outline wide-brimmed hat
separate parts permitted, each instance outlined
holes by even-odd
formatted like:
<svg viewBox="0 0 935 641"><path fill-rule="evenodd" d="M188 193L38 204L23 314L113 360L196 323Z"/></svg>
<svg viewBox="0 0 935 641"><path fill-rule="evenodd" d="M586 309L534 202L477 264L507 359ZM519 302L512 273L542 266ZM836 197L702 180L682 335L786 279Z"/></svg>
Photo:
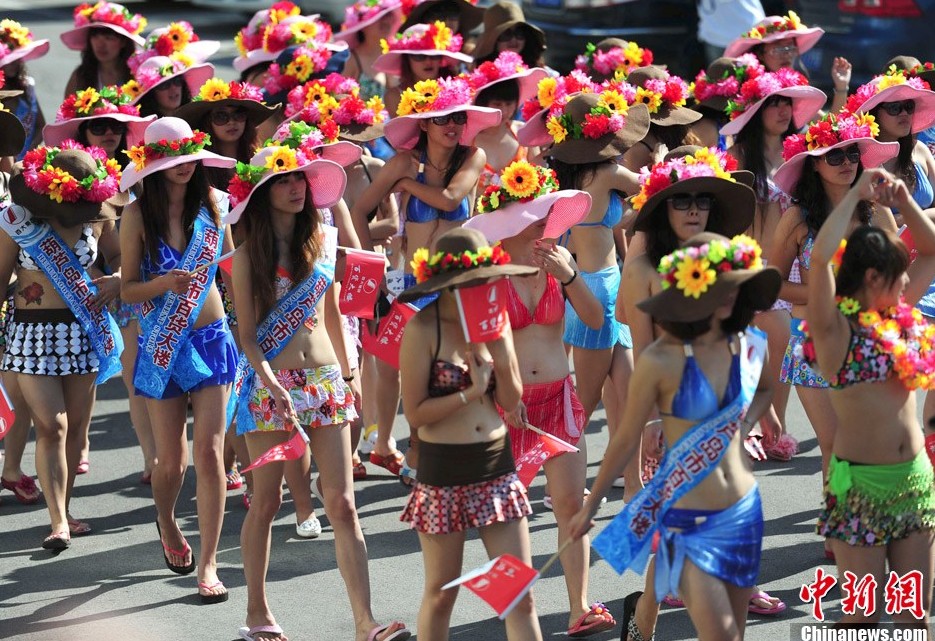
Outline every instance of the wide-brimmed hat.
<svg viewBox="0 0 935 641"><path fill-rule="evenodd" d="M57 146L67 139L75 139L82 123L104 118L128 124L133 123L137 126L137 136L131 135L129 131L126 140L136 140L148 124L157 118L153 115L145 118L140 116L139 107L130 104L131 98L118 86L109 86L98 89L89 87L69 95L60 106L55 117L55 122L46 125L42 132L44 143L50 146Z"/></svg>
<svg viewBox="0 0 935 641"><path fill-rule="evenodd" d="M548 76L539 81L534 95L522 103L521 114L526 123L517 131L517 139L523 146L545 146L554 143L546 128L546 122L550 115L561 115L567 102L578 93L588 93L599 92L603 89L581 70L573 70L568 75L557 77Z"/></svg>
<svg viewBox="0 0 935 641"><path fill-rule="evenodd" d="M477 66L468 76L468 81L475 93L475 98L483 90L502 82L513 81L517 83L519 91L518 104L522 104L537 93L538 83L549 75L545 69L537 67L528 67L523 61L520 55L511 51L504 51L499 53L496 59L484 62Z"/></svg>
<svg viewBox="0 0 935 641"><path fill-rule="evenodd" d="M280 52L275 62L270 65L263 87L263 91L268 103L286 102L288 92L312 79L325 77L331 73L340 72L349 54L347 49L337 52L330 48L320 46L313 40L299 46L290 46Z"/></svg>
<svg viewBox="0 0 935 641"><path fill-rule="evenodd" d="M120 166L118 162L108 158L104 150L97 147L85 147L77 143L71 143L69 148L47 147L41 146L27 152L10 181L9 189L13 202L29 210L36 219L56 221L67 227L110 218L112 210L104 207L105 202L119 196Z"/></svg>
<svg viewBox="0 0 935 641"><path fill-rule="evenodd" d="M247 114L248 121L255 126L271 117L279 105L270 106L263 102L263 94L260 89L252 85L235 81L228 82L216 77L207 80L193 96L192 101L179 107L172 115L186 121L193 127L199 127L212 110L225 107L243 109Z"/></svg>
<svg viewBox="0 0 935 641"><path fill-rule="evenodd" d="M388 120L389 115L380 96L373 96L365 102L360 96L360 87L358 81L333 72L324 78L310 81L291 90L288 95L285 111L288 120L299 120L320 128L326 128L325 122L331 120L337 125L337 138L357 142L365 142L383 137L383 123Z"/></svg>
<svg viewBox="0 0 935 641"><path fill-rule="evenodd" d="M216 40L201 40L190 23L186 21L175 21L166 26L152 30L146 38L143 48L131 55L127 62L131 72L135 73L139 66L148 59L157 56L183 56L191 60L191 64L202 63L206 61L219 50L221 42Z"/></svg>
<svg viewBox="0 0 935 641"><path fill-rule="evenodd" d="M766 72L753 79L744 82L735 98L729 101L725 110L732 120L720 129L721 135L737 135L766 103L768 99L774 96L786 96L792 101L792 122L798 130L817 115L827 100L825 93L818 89L810 86L804 75L792 69L781 69L775 72Z"/></svg>
<svg viewBox="0 0 935 641"><path fill-rule="evenodd" d="M758 45L788 39L794 39L800 55L813 47L825 32L817 27L810 28L803 25L795 12L789 11L786 16L768 16L755 25L750 31L737 38L726 47L724 55L730 57L736 57L751 50Z"/></svg>
<svg viewBox="0 0 935 641"><path fill-rule="evenodd" d="M402 302L414 300L450 287L465 287L510 276L523 276L534 275L539 271L535 267L510 264L510 256L498 245L491 247L481 231L464 227L460 227L448 231L437 238L432 253L426 248L417 249L413 254L412 264L417 284L401 292L397 298Z"/></svg>
<svg viewBox="0 0 935 641"><path fill-rule="evenodd" d="M61 39L68 49L79 51L83 50L87 45L90 30L94 28L105 28L131 40L135 45L142 47L146 41L140 36L147 23L146 18L139 14L132 14L127 8L120 4L111 2L101 1L93 4L82 4L75 8L73 14L74 28L59 35Z"/></svg>
<svg viewBox="0 0 935 641"><path fill-rule="evenodd" d="M255 64L248 59L248 53L263 50L266 31L269 26L301 14L301 8L291 2L283 1L277 3L269 8L256 11L246 25L240 29L234 38L234 43L239 55L232 61L235 70L241 73Z"/></svg>
<svg viewBox="0 0 935 641"><path fill-rule="evenodd" d="M776 302L783 279L776 268L763 266L760 247L754 239L744 235L738 235L729 240L724 236L705 232L692 237L679 249L663 257L657 269L662 277L662 292L637 303L637 307L658 321L690 323L708 318L727 301L730 294L739 287L738 299L756 310L767 310Z"/></svg>
<svg viewBox="0 0 935 641"><path fill-rule="evenodd" d="M48 53L50 42L46 39L35 40L32 33L25 27L18 22L10 19L2 19L0 23L0 68L13 63L18 60L27 61L41 57Z"/></svg>
<svg viewBox="0 0 935 641"><path fill-rule="evenodd" d="M403 55L425 55L441 58L440 65L444 67L454 66L460 63L468 64L472 61L472 57L460 52L463 42L461 36L452 32L442 21L437 21L431 25L417 24L410 27L404 32L396 34L391 41L381 40L383 52L373 63L373 70L395 76L401 76L403 65Z"/></svg>
<svg viewBox="0 0 935 641"><path fill-rule="evenodd" d="M935 122L935 92L931 91L927 82L917 76L910 76L899 70L894 69L885 74L874 77L871 81L860 86L847 100L846 109L853 113L869 113L882 103L914 100L915 110L911 117L911 133L915 134L930 128Z"/></svg>
<svg viewBox="0 0 935 641"><path fill-rule="evenodd" d="M121 181L121 191L125 191L142 180L148 175L189 162L201 161L204 166L230 168L236 164L236 160L205 150L205 146L210 142L210 135L200 131L194 131L186 121L176 117L163 117L154 121L146 127L142 141L127 141L133 145L126 153L132 162L124 169Z"/></svg>
<svg viewBox="0 0 935 641"><path fill-rule="evenodd" d="M388 13L395 12L396 21L392 31L396 33L402 21L401 8L402 4L401 0L357 0L355 3L345 8L345 19L339 32L334 35L334 41L344 41L351 45L354 41L351 36L372 24L376 23Z"/></svg>
<svg viewBox="0 0 935 641"><path fill-rule="evenodd" d="M467 112L467 122L463 129L459 143L470 147L477 133L499 123L502 116L500 110L471 105L473 97L469 84L462 76L435 80L418 81L413 87L402 90L397 116L384 125L384 135L395 149L412 149L419 139L421 131L420 121L461 111Z"/></svg>
<svg viewBox="0 0 935 641"><path fill-rule="evenodd" d="M892 58L886 63L886 67L883 72L887 74L891 69L905 71L911 77L919 77L931 86L935 85L935 63L929 62L923 63L916 57L904 55L899 55Z"/></svg>
<svg viewBox="0 0 935 641"><path fill-rule="evenodd" d="M499 185L489 184L477 201L476 214L462 226L481 231L490 243L517 235L529 226L548 218L541 238L560 238L564 233L587 217L591 208L591 195L581 190L560 190L554 170L545 167L533 165L524 160L511 163L499 175Z"/></svg>
<svg viewBox="0 0 935 641"><path fill-rule="evenodd" d="M505 0L501 0L487 7L483 17L483 30L477 41L473 54L475 62L479 63L496 55L496 43L501 34L515 27L523 30L526 35L526 46L533 55L523 57L531 60L537 60L546 47L545 35L542 30L526 21L522 9L518 4Z"/></svg>
<svg viewBox="0 0 935 641"><path fill-rule="evenodd" d="M588 42L584 54L578 55L575 60L575 68L588 74L598 82L613 79L623 80L631 70L654 63L651 49L640 47L635 41L628 41L618 38L606 38L595 44Z"/></svg>
<svg viewBox="0 0 935 641"><path fill-rule="evenodd" d="M829 114L809 124L804 134L794 134L785 138L783 142L783 157L785 161L776 171L773 177L774 183L787 194L792 195L801 176L807 157L819 157L834 149L848 147L857 143L861 153L861 165L865 168L873 168L896 156L899 150L899 143L895 142L882 143L875 139L879 128L871 114L854 114L843 111L837 114Z"/></svg>
<svg viewBox="0 0 935 641"><path fill-rule="evenodd" d="M238 163L234 175L228 186L231 208L224 222L232 225L238 221L258 188L272 178L286 173L303 172L310 187L314 206L318 208L332 207L342 199L347 180L344 170L338 163L320 157L312 150L313 146L306 141L295 148L268 140L266 145L257 150L249 164Z"/></svg>
<svg viewBox="0 0 935 641"><path fill-rule="evenodd" d="M740 89L744 82L755 78L765 73L765 68L756 56L748 53L737 58L721 57L714 60L706 69L699 71L695 78L693 86L693 94L696 102L695 106L707 107L722 112L727 108L728 102L740 93Z"/></svg>
<svg viewBox="0 0 935 641"><path fill-rule="evenodd" d="M362 154L362 148L358 145L338 138L339 128L333 119L326 119L314 124L298 119L293 119L282 122L269 140L264 142L264 146L275 144L287 146L293 149L310 150L317 156L336 163L343 167L347 167L357 162Z"/></svg>
<svg viewBox="0 0 935 641"><path fill-rule="evenodd" d="M546 128L555 144L547 151L548 155L568 164L584 164L617 157L646 136L650 126L650 116L648 108L643 104L628 105L625 97L613 90L607 90L600 93L582 93L572 98L566 105L561 115L552 115L547 119Z"/></svg>
<svg viewBox="0 0 935 641"><path fill-rule="evenodd" d="M667 70L659 66L649 65L632 70L627 76L626 83L636 88L635 100L648 106L651 123L663 126L692 124L701 118L701 114L685 107L687 100L690 95L688 86L682 78L669 74Z"/></svg>
<svg viewBox="0 0 935 641"><path fill-rule="evenodd" d="M168 81L180 75L189 89L190 93L194 96L205 82L214 75L214 66L209 63L194 63L186 57L174 53L171 57L161 56L154 56L141 63L134 74L133 78L122 86L122 90L133 96L131 104L138 104L146 94Z"/></svg>
<svg viewBox="0 0 935 641"><path fill-rule="evenodd" d="M345 50L349 46L344 42L331 42L332 32L330 25L319 19L318 15L309 16L291 15L278 22L267 24L263 27L263 33L257 48L251 49L243 49L233 63L235 70L242 72L256 65L274 61L282 51L289 47L301 46L313 41L315 46L337 51Z"/></svg>
<svg viewBox="0 0 935 641"><path fill-rule="evenodd" d="M462 34L468 34L481 24L485 10L469 0L417 0L417 4L411 7L405 18L405 22L398 28L403 31L416 24L422 24L427 22L426 15L436 8L446 4L459 13L459 27L458 32Z"/></svg>
<svg viewBox="0 0 935 641"><path fill-rule="evenodd" d="M737 169L736 159L724 152L699 146L692 154L687 148L682 154L671 152L667 159L654 165L640 177L641 190L632 200L632 207L639 212L632 226L637 232L649 229L657 211L671 195L688 192L712 194L715 198L719 215L717 220L709 218L708 225L711 231L729 236L739 234L748 228L752 222L756 206L756 195L745 179L740 179L732 173Z"/></svg>
<svg viewBox="0 0 935 641"><path fill-rule="evenodd" d="M700 150L706 148L700 145L693 145L682 145L671 150L666 153L663 160L668 161L677 158L683 158L687 156L693 156ZM751 171L747 170L731 169L729 173L738 183L753 188L755 181L755 174Z"/></svg>

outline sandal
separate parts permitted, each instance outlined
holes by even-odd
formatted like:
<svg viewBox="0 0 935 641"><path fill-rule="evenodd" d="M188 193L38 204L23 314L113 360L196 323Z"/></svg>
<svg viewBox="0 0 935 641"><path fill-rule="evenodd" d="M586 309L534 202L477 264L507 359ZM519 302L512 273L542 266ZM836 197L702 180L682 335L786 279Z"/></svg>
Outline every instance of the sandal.
<svg viewBox="0 0 935 641"><path fill-rule="evenodd" d="M624 599L623 624L623 633L622 640L630 639L633 641L646 641L638 627L635 620L636 608L638 601L643 594L641 590L630 594ZM654 632L650 637L648 641L654 641L655 637Z"/></svg>
<svg viewBox="0 0 935 641"><path fill-rule="evenodd" d="M13 492L18 502L25 505L35 504L39 499L41 494L33 478L22 473L18 481L13 482L0 478L0 485L3 488Z"/></svg>
<svg viewBox="0 0 935 641"><path fill-rule="evenodd" d="M681 608L685 607L683 600L677 597L670 595L666 595L662 602L666 605L670 607Z"/></svg>
<svg viewBox="0 0 935 641"><path fill-rule="evenodd" d="M356 462L352 462L352 476L355 481L367 479L368 473L366 468L362 461L358 461Z"/></svg>
<svg viewBox="0 0 935 641"><path fill-rule="evenodd" d="M229 599L229 594L224 585L220 580L212 584L208 584L203 582L199 582L198 587L200 600L202 604L213 604L225 602ZM221 588L225 591L218 593L210 592L218 588ZM208 591L208 594L205 594L201 591Z"/></svg>
<svg viewBox="0 0 935 641"><path fill-rule="evenodd" d="M788 434L784 434L775 442L768 443L764 450L769 459L784 462L790 461L798 451L798 443L796 439Z"/></svg>
<svg viewBox="0 0 935 641"><path fill-rule="evenodd" d="M140 479L140 483L144 485L152 485L152 471L148 472L142 472Z"/></svg>
<svg viewBox="0 0 935 641"><path fill-rule="evenodd" d="M570 637L586 637L613 629L616 625L616 622L603 603L597 602L590 606L590 609L577 619L573 625L568 629L567 634ZM589 617L596 617L589 623L585 623Z"/></svg>
<svg viewBox="0 0 935 641"><path fill-rule="evenodd" d="M241 639L245 641L260 641L265 640L274 641L285 638L282 628L277 625L260 625L252 628L245 626L239 628L238 633ZM256 636L262 633L263 637Z"/></svg>
<svg viewBox="0 0 935 641"><path fill-rule="evenodd" d="M403 627L383 639L382 641L406 641L411 638L411 633L403 624ZM374 627L367 636L367 641L376 641L377 636L381 633L389 629L392 623Z"/></svg>
<svg viewBox="0 0 935 641"><path fill-rule="evenodd" d="M395 476L399 476L404 464L404 456L400 451L396 450L390 454L385 456L381 456L372 451L370 455L370 462L375 465L382 467L390 472Z"/></svg>
<svg viewBox="0 0 935 641"><path fill-rule="evenodd" d="M414 487L417 481L417 470L410 467L405 461L398 477L400 481L405 487L412 489Z"/></svg>
<svg viewBox="0 0 935 641"><path fill-rule="evenodd" d="M195 562L192 554L192 560L188 565L182 566L173 565L168 558L169 554L184 557L193 552L190 546L185 540L183 549L179 551L169 548L162 539L161 530L157 519L156 523L157 531L159 535L160 541L164 551L164 560L168 569L173 572L180 575L187 575L192 573L195 569Z"/></svg>
<svg viewBox="0 0 935 641"><path fill-rule="evenodd" d="M83 460L79 462L79 463L76 469L76 474L78 475L87 474L90 469L90 465L88 460Z"/></svg>
<svg viewBox="0 0 935 641"><path fill-rule="evenodd" d="M81 536L89 533L93 530L89 524L67 516L67 520L69 531L71 536Z"/></svg>
<svg viewBox="0 0 935 641"><path fill-rule="evenodd" d="M48 550L57 551L61 551L67 549L71 544L70 536L68 532L63 531L61 532L54 532L45 538L42 543L41 547Z"/></svg>
<svg viewBox="0 0 935 641"><path fill-rule="evenodd" d="M248 491L244 491L242 495L242 503L245 509L249 510L251 501L251 495Z"/></svg>
<svg viewBox="0 0 935 641"><path fill-rule="evenodd" d="M767 616L772 616L777 615L786 610L787 606L781 599L776 599L775 605L772 602L773 597L763 590L759 591L751 595L748 607L749 613ZM772 607L763 607L754 603L755 600L772 603Z"/></svg>
<svg viewBox="0 0 935 641"><path fill-rule="evenodd" d="M227 491L231 491L239 489L243 486L243 479L236 465L236 463L226 475L226 487Z"/></svg>

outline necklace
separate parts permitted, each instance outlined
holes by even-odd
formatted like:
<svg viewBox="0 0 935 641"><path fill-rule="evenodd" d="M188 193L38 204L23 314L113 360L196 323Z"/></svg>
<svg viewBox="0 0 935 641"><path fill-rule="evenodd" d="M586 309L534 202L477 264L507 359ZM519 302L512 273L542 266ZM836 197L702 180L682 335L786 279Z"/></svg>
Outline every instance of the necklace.
<svg viewBox="0 0 935 641"><path fill-rule="evenodd" d="M440 174L444 175L450 166L451 162L450 161L446 164L444 168L438 166L433 163L427 153L426 155L426 163Z"/></svg>

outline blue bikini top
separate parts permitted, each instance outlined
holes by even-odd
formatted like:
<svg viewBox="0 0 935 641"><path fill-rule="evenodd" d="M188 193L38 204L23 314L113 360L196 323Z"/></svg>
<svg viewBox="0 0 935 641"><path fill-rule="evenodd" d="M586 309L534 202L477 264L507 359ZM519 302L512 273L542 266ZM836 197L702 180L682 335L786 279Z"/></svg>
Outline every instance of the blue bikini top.
<svg viewBox="0 0 935 641"><path fill-rule="evenodd" d="M454 210L444 212L422 201L414 195L410 195L407 205L406 214L406 222L421 223L432 222L439 219L452 222L465 220L469 219L471 208L470 196L466 196ZM425 184L424 171L426 156L426 152L422 151L418 172L416 179L419 183Z"/></svg>
<svg viewBox="0 0 935 641"><path fill-rule="evenodd" d="M621 196L617 191L609 191L609 201L607 209L603 218L597 222L583 222L578 224L578 226L585 227L589 227L601 225L612 229L621 222L623 214L623 200Z"/></svg>
<svg viewBox="0 0 935 641"><path fill-rule="evenodd" d="M686 342L683 346L686 360L679 387L672 401L671 413L659 413L668 416L673 416L684 420L699 421L710 416L733 400L740 392L741 385L740 376L740 359L733 342L727 340L732 356L729 380L723 398L719 403L715 393L706 377L694 357L691 344Z"/></svg>
<svg viewBox="0 0 935 641"><path fill-rule="evenodd" d="M930 207L935 199L935 191L926 171L919 163L915 163L916 181L915 187L912 196L920 208L925 209Z"/></svg>
<svg viewBox="0 0 935 641"><path fill-rule="evenodd" d="M160 239L158 249L158 258L156 264L153 264L150 254L146 251L142 264L142 270L145 275L150 276L155 276L165 274L178 267L183 258L182 254L177 250Z"/></svg>

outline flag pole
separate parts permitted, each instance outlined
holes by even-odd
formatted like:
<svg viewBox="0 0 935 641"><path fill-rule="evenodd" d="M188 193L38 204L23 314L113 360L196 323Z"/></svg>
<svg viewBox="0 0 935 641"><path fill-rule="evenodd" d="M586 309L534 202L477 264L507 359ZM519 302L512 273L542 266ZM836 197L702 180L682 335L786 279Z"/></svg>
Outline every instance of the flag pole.
<svg viewBox="0 0 935 641"><path fill-rule="evenodd" d="M215 260L211 262L197 267L188 273L191 276L193 276L200 272L220 263L232 257L237 251L237 249L221 256Z"/></svg>
<svg viewBox="0 0 935 641"><path fill-rule="evenodd" d="M580 452L579 448L578 448L563 440L539 428L534 426L527 422L524 422L525 428L533 431L538 434L545 436L551 439L576 452Z"/></svg>
<svg viewBox="0 0 935 641"><path fill-rule="evenodd" d="M575 541L570 536L566 541L561 544L556 552L550 557L539 571L539 575L544 576L548 570L558 559L562 552L563 552Z"/></svg>

